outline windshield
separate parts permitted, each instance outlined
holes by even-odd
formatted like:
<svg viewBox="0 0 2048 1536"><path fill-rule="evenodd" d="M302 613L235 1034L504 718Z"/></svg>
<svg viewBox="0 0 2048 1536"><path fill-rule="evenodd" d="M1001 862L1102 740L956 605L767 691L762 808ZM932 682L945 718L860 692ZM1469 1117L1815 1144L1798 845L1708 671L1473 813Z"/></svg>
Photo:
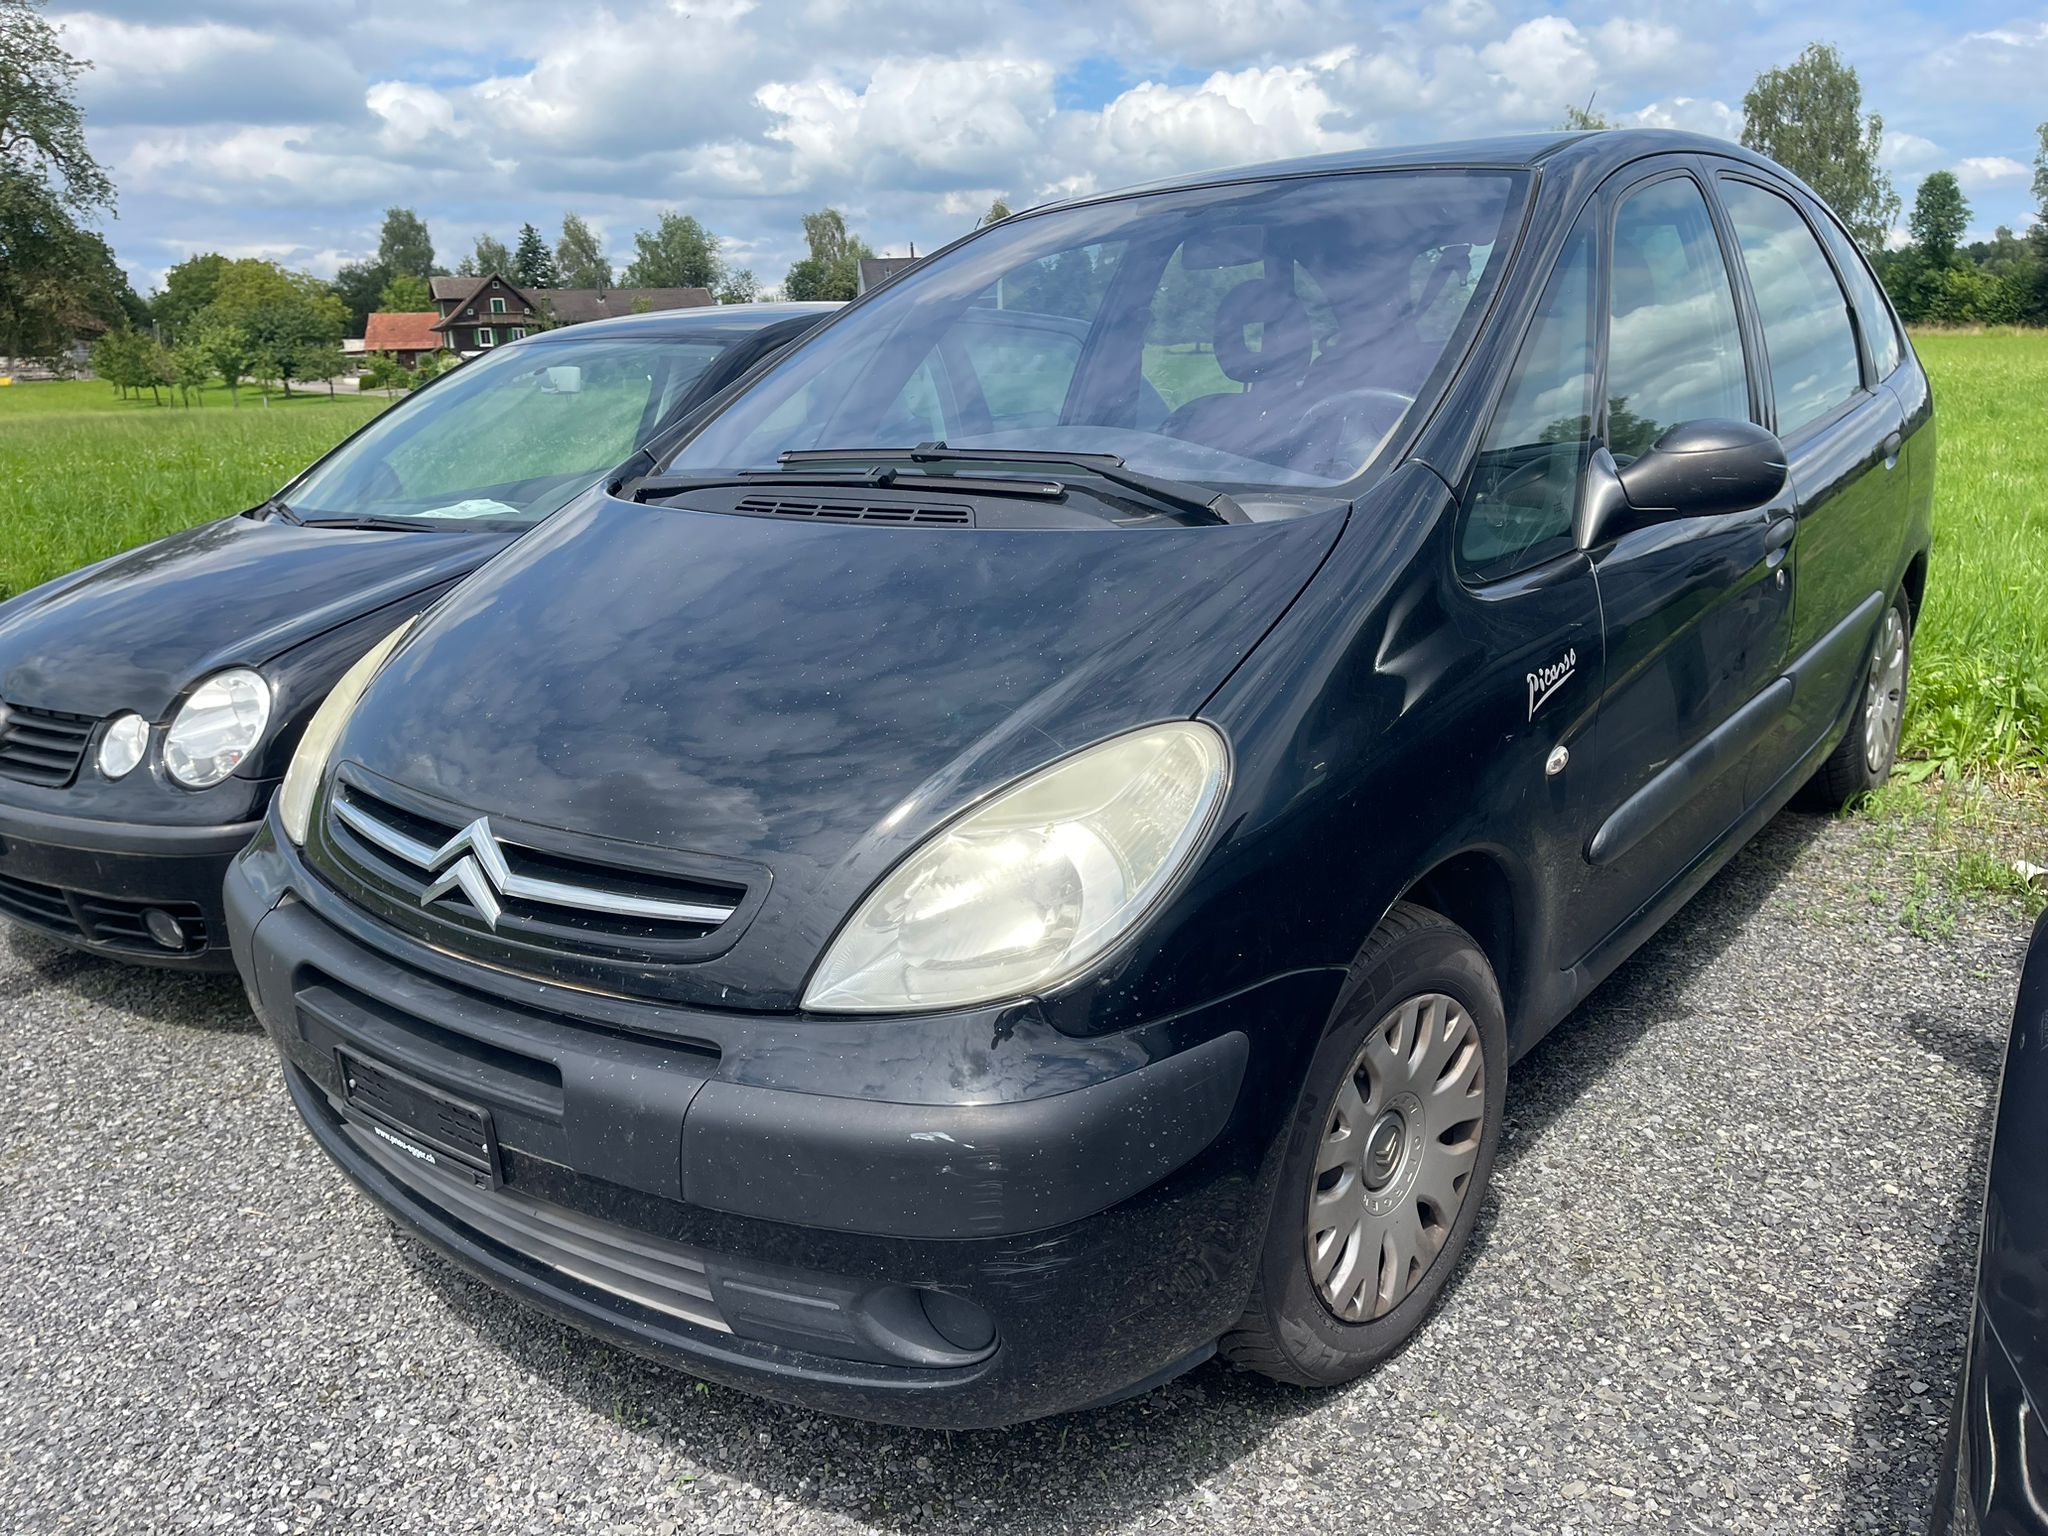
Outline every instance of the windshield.
<svg viewBox="0 0 2048 1536"><path fill-rule="evenodd" d="M699 380L732 338L708 336L701 340L626 339L556 340L508 348L462 365L456 373L393 408L306 476L284 496L292 512L307 520L405 517L431 524L453 521L533 523L557 510L689 407Z"/></svg>
<svg viewBox="0 0 2048 1536"><path fill-rule="evenodd" d="M1108 453L1153 476L1251 486L1325 486L1354 478L1386 444L1494 276L1520 179L1504 171L1392 171L1308 177L1145 195L1011 219L903 276L793 353L693 437L665 468L681 475L774 468L783 451L946 444L950 447Z"/></svg>

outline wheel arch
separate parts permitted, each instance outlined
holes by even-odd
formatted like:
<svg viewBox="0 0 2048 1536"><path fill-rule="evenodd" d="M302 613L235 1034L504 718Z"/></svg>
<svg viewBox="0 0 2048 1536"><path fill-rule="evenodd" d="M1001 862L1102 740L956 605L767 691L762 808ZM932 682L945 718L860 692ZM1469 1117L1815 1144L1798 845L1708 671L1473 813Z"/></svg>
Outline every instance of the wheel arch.
<svg viewBox="0 0 2048 1536"><path fill-rule="evenodd" d="M1511 858L1500 849L1469 847L1440 858L1404 889L1398 899L1429 909L1464 929L1477 943L1494 972L1512 1039L1525 1019L1529 979L1534 973L1531 951L1534 894Z"/></svg>
<svg viewBox="0 0 2048 1536"><path fill-rule="evenodd" d="M1901 580L1900 589L1906 597L1909 605L1908 621L1916 627L1922 615L1928 574L1929 550L1924 547L1917 550L1909 560Z"/></svg>

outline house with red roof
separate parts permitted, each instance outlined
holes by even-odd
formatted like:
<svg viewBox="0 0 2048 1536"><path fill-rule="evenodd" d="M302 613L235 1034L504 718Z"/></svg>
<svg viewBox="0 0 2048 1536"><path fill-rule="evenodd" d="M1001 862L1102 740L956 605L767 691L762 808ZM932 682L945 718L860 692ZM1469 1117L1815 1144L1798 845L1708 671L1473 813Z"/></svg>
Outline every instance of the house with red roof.
<svg viewBox="0 0 2048 1536"><path fill-rule="evenodd" d="M436 327L440 317L437 311L420 312L376 312L368 315L363 345L365 354L380 353L393 356L402 366L415 367L420 357L443 349L443 339Z"/></svg>

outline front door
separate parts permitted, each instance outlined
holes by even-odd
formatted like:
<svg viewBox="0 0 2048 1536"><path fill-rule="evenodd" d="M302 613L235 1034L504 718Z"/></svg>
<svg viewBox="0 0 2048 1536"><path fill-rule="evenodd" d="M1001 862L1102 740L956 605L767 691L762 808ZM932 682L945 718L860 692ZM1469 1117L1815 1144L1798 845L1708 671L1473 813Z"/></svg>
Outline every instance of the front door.
<svg viewBox="0 0 2048 1536"><path fill-rule="evenodd" d="M1740 818L1747 805L1742 759L1760 721L1782 709L1789 687L1780 683L1793 604L1787 547L1790 496L1775 504L1733 514L1668 520L1630 531L1591 551L1601 608L1605 663L1591 758L1574 788L1584 834L1582 882L1567 919L1563 955L1576 963L1628 924ZM1601 435L1617 463L1625 465L1678 423L1703 419L1761 420L1733 276L1700 180L1688 165L1637 173L1607 194L1611 213Z"/></svg>

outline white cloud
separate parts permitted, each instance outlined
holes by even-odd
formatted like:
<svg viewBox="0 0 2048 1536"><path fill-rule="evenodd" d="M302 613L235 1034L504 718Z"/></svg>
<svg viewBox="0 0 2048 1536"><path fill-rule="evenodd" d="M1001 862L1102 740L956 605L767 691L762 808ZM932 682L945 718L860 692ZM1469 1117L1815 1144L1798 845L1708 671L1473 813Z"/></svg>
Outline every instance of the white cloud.
<svg viewBox="0 0 2048 1536"><path fill-rule="evenodd" d="M1490 30L1497 24L1498 14L1491 0L1438 0L1424 9L1422 17L1425 27L1434 31L1458 37L1471 37Z"/></svg>
<svg viewBox="0 0 2048 1536"><path fill-rule="evenodd" d="M365 96L366 105L382 121L377 140L388 151L403 153L428 139L460 137L467 132L467 125L458 121L454 104L446 94L429 86L389 80L370 87Z"/></svg>
<svg viewBox="0 0 2048 1536"><path fill-rule="evenodd" d="M1744 121L1741 110L1722 101L1675 97L1621 115L1621 121L1637 126L1692 131L1739 143Z"/></svg>
<svg viewBox="0 0 2048 1536"><path fill-rule="evenodd" d="M1981 187L2030 179L2032 175L2032 167L2005 155L1967 157L1958 161L1953 172L1964 187Z"/></svg>
<svg viewBox="0 0 2048 1536"><path fill-rule="evenodd" d="M1880 162L1888 168L1911 174L1939 167L1944 153L1938 145L1923 136L1887 128L1879 155Z"/></svg>
<svg viewBox="0 0 2048 1536"><path fill-rule="evenodd" d="M1371 143L1370 130L1340 124L1341 107L1328 91L1329 71L1306 66L1272 67L1213 73L1198 86L1171 86L1148 81L1124 93L1097 113L1068 124L1070 177L1113 184L1115 180L1164 175L1190 169L1330 152Z"/></svg>

